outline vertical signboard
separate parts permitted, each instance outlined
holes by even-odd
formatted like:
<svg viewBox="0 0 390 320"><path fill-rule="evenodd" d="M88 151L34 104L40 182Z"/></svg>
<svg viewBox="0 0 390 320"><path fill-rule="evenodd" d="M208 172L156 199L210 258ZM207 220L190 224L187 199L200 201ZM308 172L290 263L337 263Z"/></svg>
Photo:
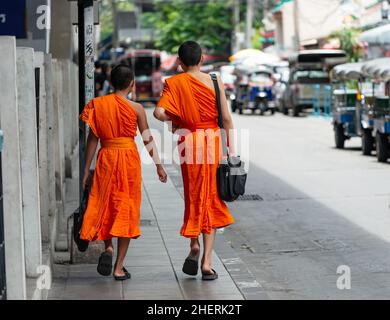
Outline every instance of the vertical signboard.
<svg viewBox="0 0 390 320"><path fill-rule="evenodd" d="M84 9L84 19L85 24L84 28L85 46L85 103L87 103L94 98L94 37L94 13L93 6L89 6Z"/></svg>

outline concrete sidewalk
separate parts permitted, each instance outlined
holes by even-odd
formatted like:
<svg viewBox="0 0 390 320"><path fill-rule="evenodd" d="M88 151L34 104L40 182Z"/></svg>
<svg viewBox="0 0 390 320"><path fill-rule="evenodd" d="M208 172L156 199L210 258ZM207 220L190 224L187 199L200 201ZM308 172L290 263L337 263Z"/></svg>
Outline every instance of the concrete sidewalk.
<svg viewBox="0 0 390 320"><path fill-rule="evenodd" d="M131 242L125 265L132 275L132 279L124 282L117 282L111 277L102 277L96 271L96 264L83 264L63 266L62 278L54 278L52 289L49 293L49 299L112 299L116 300L133 299L149 300L153 299L226 300L240 300L244 298L219 257L214 252L213 265L219 274L219 280L212 282L205 282L200 279L200 274L195 278L186 276L181 270L183 262L189 251L189 241L180 236L179 232L183 217L184 204L179 192L175 187L171 178L165 186L159 182L156 174L154 165L143 165L143 198L141 214L142 237Z"/></svg>

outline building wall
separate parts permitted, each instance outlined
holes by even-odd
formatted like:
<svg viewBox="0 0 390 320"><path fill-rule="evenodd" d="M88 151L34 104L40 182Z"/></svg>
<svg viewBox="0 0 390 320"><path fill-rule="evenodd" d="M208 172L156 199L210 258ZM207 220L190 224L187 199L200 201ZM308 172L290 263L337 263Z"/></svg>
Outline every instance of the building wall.
<svg viewBox="0 0 390 320"><path fill-rule="evenodd" d="M299 9L298 13L299 19L299 35L301 43L316 39L320 39L326 37L333 32L342 28L345 15L341 7L341 2L338 0L328 0L324 1L320 0L295 0L299 2ZM277 45L283 50L292 50L294 47L295 30L294 25L294 6L293 1L284 4L281 10L282 19L282 23L276 23L277 34L281 33L284 36L279 36L279 39L283 38L283 43ZM282 31L278 30L282 27Z"/></svg>
<svg viewBox="0 0 390 320"><path fill-rule="evenodd" d="M374 26L382 22L382 2L378 2L377 0L364 0L363 4L364 4L365 9L363 15L362 13L361 22L361 26L364 28Z"/></svg>

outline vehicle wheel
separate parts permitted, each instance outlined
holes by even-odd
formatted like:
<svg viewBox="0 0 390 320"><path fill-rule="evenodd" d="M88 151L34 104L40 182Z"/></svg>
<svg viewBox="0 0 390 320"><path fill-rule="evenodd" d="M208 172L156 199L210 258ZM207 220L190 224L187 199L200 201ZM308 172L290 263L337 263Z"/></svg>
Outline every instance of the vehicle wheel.
<svg viewBox="0 0 390 320"><path fill-rule="evenodd" d="M285 103L282 99L280 102L280 106L279 109L282 114L287 115L288 115L288 107L287 109Z"/></svg>
<svg viewBox="0 0 390 320"><path fill-rule="evenodd" d="M239 114L242 115L243 113L243 107L242 106L238 108L239 110Z"/></svg>
<svg viewBox="0 0 390 320"><path fill-rule="evenodd" d="M390 155L389 154L389 144L388 137L385 135L379 132L377 132L376 137L376 148L377 158L379 162L386 162Z"/></svg>
<svg viewBox="0 0 390 320"><path fill-rule="evenodd" d="M271 115L274 115L275 113L275 108L272 108L271 111Z"/></svg>
<svg viewBox="0 0 390 320"><path fill-rule="evenodd" d="M232 100L231 103L231 107L232 113L235 113L237 108L237 102L234 100Z"/></svg>
<svg viewBox="0 0 390 320"><path fill-rule="evenodd" d="M267 110L267 106L263 103L261 103L258 108L259 108L260 112L260 114L262 117L265 113L266 108Z"/></svg>
<svg viewBox="0 0 390 320"><path fill-rule="evenodd" d="M293 116L295 117L299 117L300 111L300 107L296 105L294 105L292 109L293 109Z"/></svg>
<svg viewBox="0 0 390 320"><path fill-rule="evenodd" d="M375 140L372 136L372 130L368 129L363 129L362 138L362 149L363 155L371 155L371 154L374 149Z"/></svg>
<svg viewBox="0 0 390 320"><path fill-rule="evenodd" d="M337 149L343 149L344 147L346 138L344 134L344 129L342 125L337 123L335 124L334 125L335 143Z"/></svg>

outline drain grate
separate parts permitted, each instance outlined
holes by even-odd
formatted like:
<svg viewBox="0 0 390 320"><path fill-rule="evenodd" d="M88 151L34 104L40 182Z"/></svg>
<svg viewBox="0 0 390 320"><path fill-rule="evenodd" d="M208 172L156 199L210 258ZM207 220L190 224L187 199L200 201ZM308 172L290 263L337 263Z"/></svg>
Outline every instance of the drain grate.
<svg viewBox="0 0 390 320"><path fill-rule="evenodd" d="M256 194L248 194L241 196L236 200L239 201L262 201L264 200L260 195Z"/></svg>
<svg viewBox="0 0 390 320"><path fill-rule="evenodd" d="M140 222L140 226L152 226L152 220L145 219L141 219Z"/></svg>

